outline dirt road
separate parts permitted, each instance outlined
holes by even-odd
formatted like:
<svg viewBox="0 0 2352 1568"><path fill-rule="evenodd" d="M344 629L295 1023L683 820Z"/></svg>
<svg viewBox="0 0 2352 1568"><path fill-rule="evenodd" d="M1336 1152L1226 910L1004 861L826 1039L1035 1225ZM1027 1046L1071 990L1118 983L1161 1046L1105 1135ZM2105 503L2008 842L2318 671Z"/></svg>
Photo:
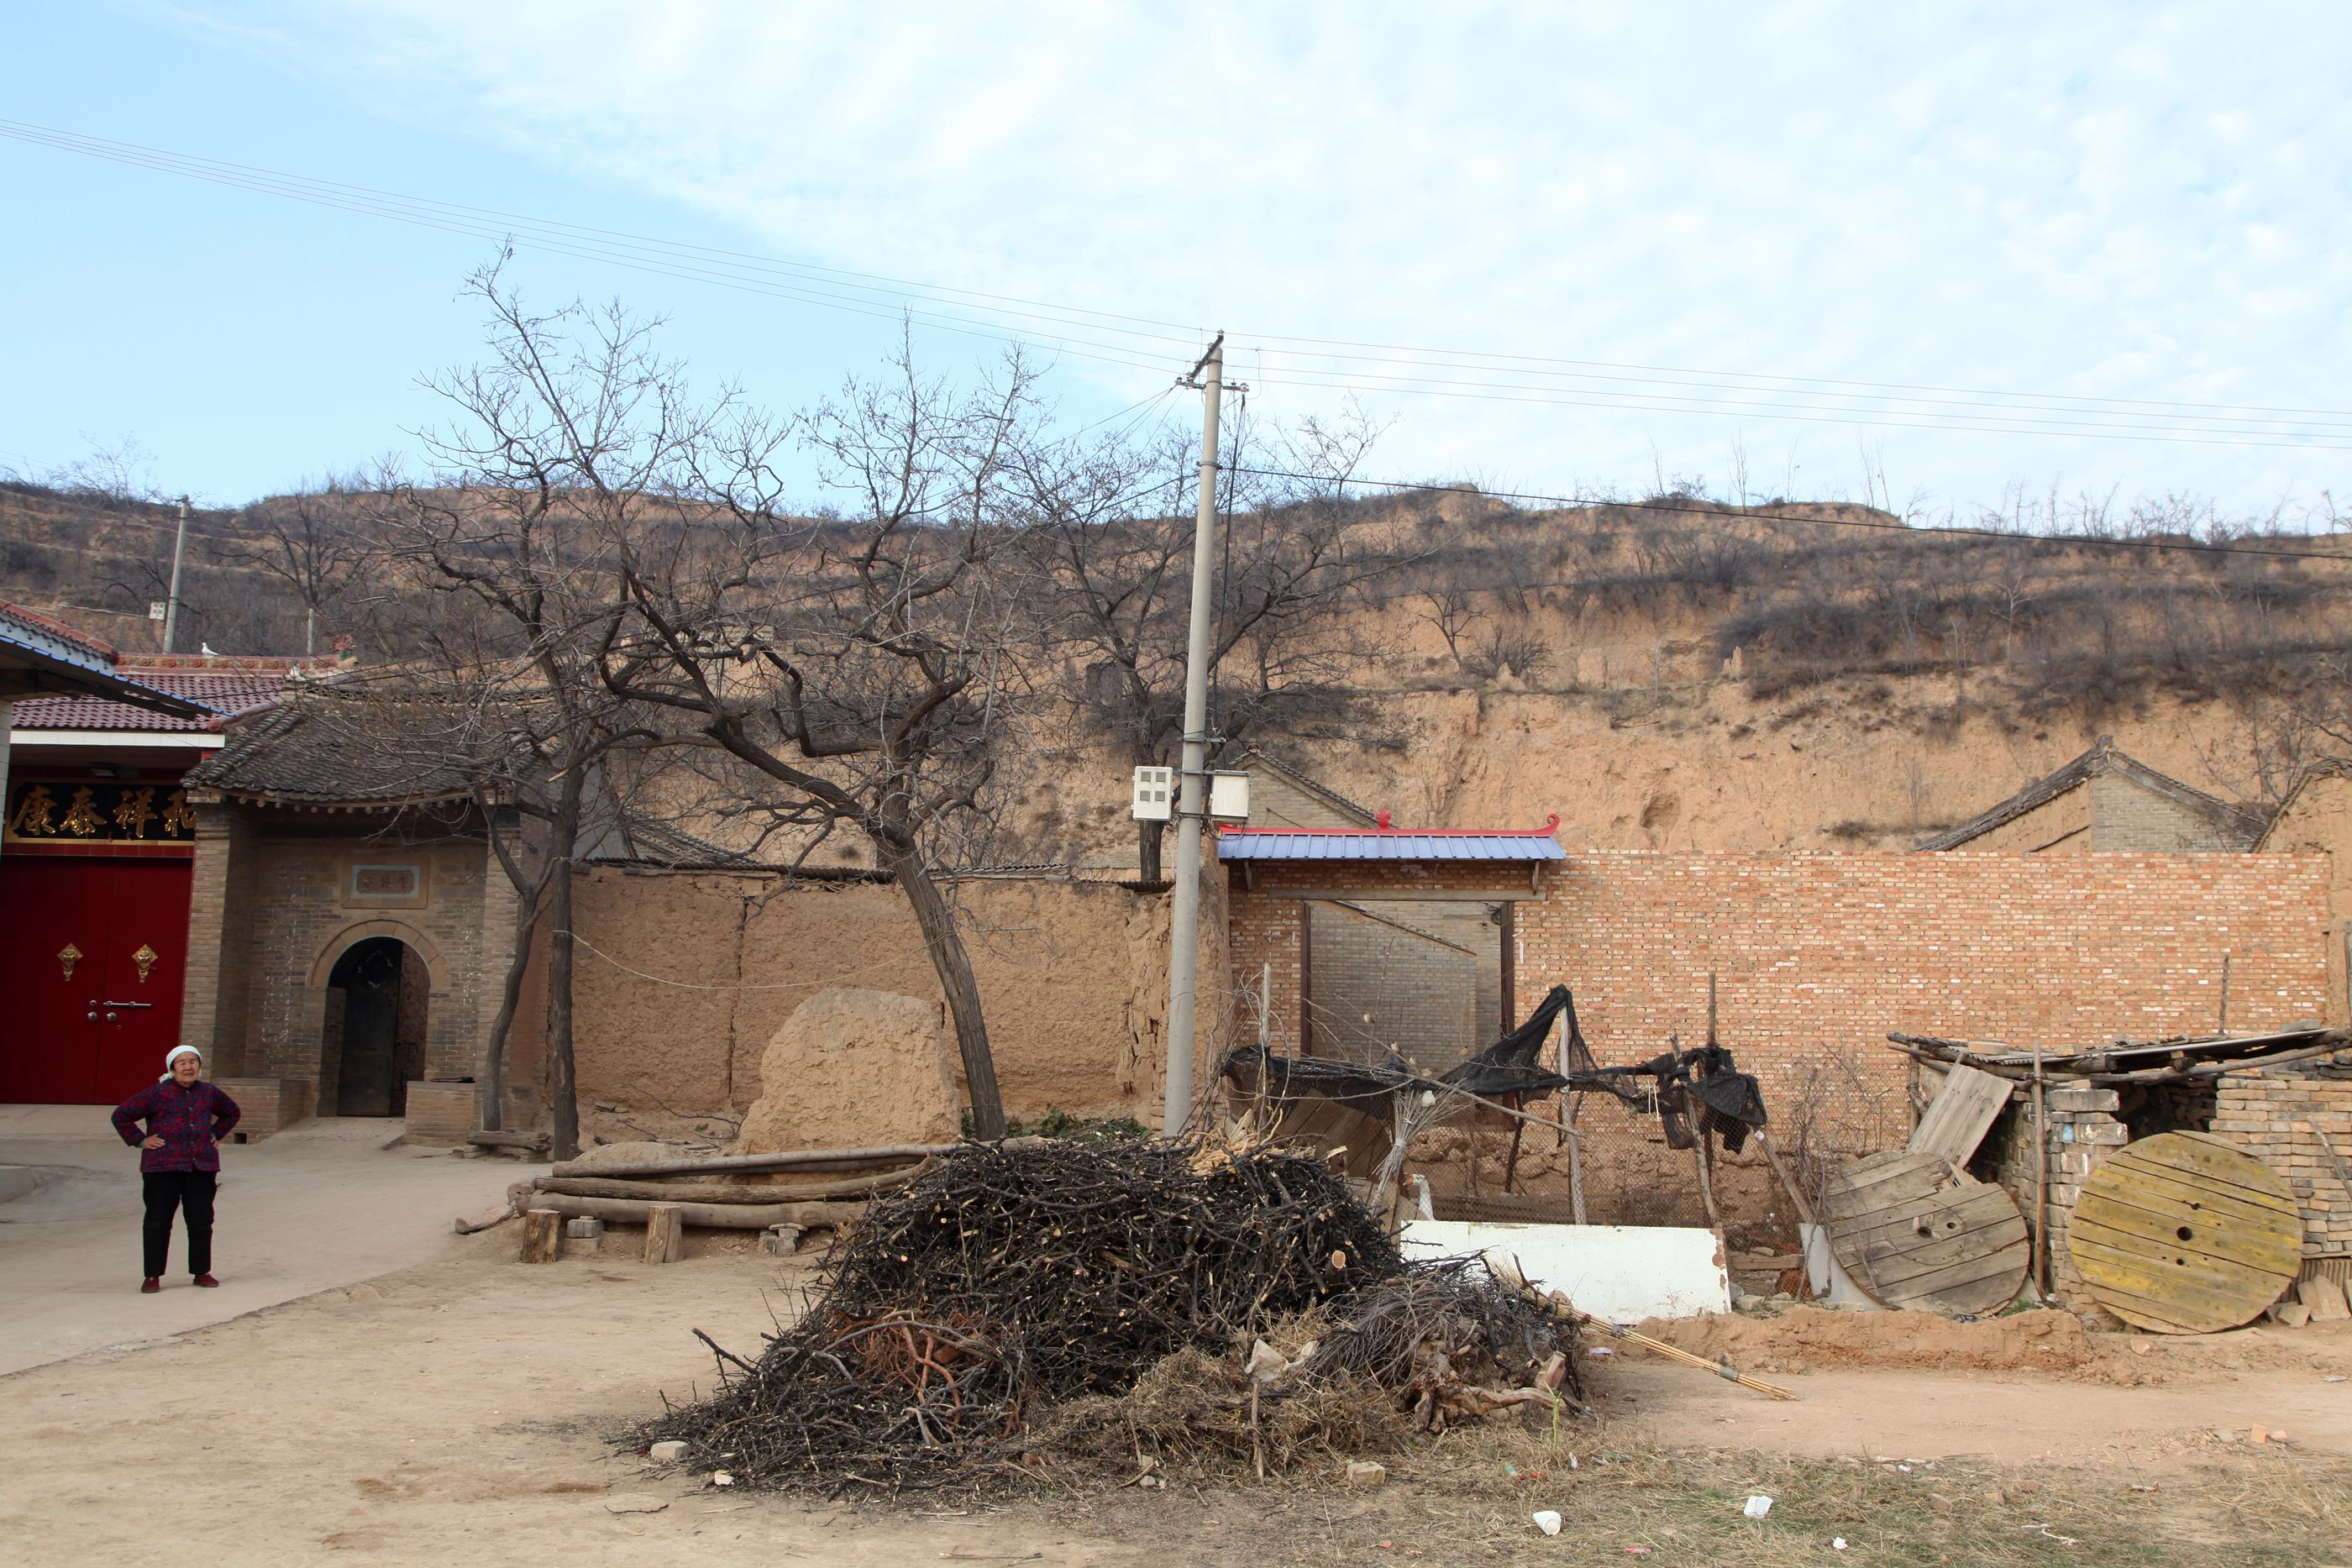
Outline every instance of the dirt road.
<svg viewBox="0 0 2352 1568"><path fill-rule="evenodd" d="M993 1510L853 1510L721 1491L613 1451L606 1436L658 1404L708 1384L710 1361L690 1329L751 1350L774 1312L789 1313L808 1265L712 1255L662 1268L593 1254L532 1269L513 1263L511 1227L448 1243L441 1259L136 1349L102 1351L0 1378L0 1417L11 1457L0 1472L0 1534L13 1561L34 1564L166 1562L539 1564L814 1562L856 1564L1026 1559L1079 1564L1163 1560L1174 1529L1194 1562L1356 1561L1443 1510L1408 1484L1391 1487L1376 1508L1342 1491L1117 1495ZM1692 1375L1612 1357L1595 1370L1613 1441L1811 1455L2074 1461L2185 1474L2215 1446L2210 1430L2226 1416L2287 1426L2295 1447L2223 1455L2231 1463L2281 1467L2352 1451L2343 1385L2325 1385L2323 1365L2352 1362L2352 1334L2293 1348L2192 1346L2148 1386L2121 1388L2053 1377L1836 1370L1789 1375L1804 1402L1778 1406Z"/></svg>

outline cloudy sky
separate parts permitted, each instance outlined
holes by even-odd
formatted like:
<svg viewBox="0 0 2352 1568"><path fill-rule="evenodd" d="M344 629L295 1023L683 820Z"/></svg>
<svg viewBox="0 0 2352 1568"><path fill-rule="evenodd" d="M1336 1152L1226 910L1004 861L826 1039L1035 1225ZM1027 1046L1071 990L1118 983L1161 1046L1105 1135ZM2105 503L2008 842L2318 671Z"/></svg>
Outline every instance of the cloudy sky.
<svg viewBox="0 0 2352 1568"><path fill-rule="evenodd" d="M469 356L479 325L456 287L508 229L523 241L517 277L536 297L615 296L667 317L674 350L780 406L804 403L875 362L910 308L927 362L963 372L1018 335L1055 356L1055 392L1077 423L1156 397L1222 327L1255 413L1294 418L1352 395L1391 426L1374 468L1536 491L1639 490L1685 477L1760 496L1865 493L1971 509L2009 488L2205 493L2242 512L2328 490L2352 507L2352 100L2328 79L2352 46L2352 8L2330 4L1334 5L772 5L183 2L11 10L12 72L0 119L474 209L399 224L369 194L327 205L0 137L16 241L1 250L0 463L34 472L134 434L163 485L232 501L396 447L433 413L416 375ZM640 237L546 239L545 220ZM1197 405L1171 394L1149 413L1192 420Z"/></svg>

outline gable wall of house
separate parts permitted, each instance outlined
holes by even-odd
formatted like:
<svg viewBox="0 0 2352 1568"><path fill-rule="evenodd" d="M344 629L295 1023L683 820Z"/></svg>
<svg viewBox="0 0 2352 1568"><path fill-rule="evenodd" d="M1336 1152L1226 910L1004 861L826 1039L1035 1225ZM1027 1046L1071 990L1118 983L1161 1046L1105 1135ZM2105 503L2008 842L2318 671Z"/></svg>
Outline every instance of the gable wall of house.
<svg viewBox="0 0 2352 1568"><path fill-rule="evenodd" d="M1274 769L1263 767L1250 769L1250 827L1256 828L1347 829L1368 826L1362 819L1340 809Z"/></svg>
<svg viewBox="0 0 2352 1568"><path fill-rule="evenodd" d="M2080 793L2088 794L2094 826L2089 847L2097 851L2160 853L2185 852L2240 852L2245 848L2242 840L2204 815L2152 789L2117 769L2097 772Z"/></svg>

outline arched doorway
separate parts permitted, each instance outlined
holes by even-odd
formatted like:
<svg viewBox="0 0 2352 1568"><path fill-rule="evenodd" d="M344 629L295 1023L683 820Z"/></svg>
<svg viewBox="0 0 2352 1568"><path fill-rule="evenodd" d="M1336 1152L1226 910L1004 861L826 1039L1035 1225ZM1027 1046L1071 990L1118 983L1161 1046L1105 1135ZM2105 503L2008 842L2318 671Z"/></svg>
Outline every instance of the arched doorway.
<svg viewBox="0 0 2352 1568"><path fill-rule="evenodd" d="M323 1065L334 1074L334 1113L348 1116L398 1116L404 1113L406 1084L423 1074L430 977L422 957L397 938L379 936L354 944L337 959L328 977Z"/></svg>

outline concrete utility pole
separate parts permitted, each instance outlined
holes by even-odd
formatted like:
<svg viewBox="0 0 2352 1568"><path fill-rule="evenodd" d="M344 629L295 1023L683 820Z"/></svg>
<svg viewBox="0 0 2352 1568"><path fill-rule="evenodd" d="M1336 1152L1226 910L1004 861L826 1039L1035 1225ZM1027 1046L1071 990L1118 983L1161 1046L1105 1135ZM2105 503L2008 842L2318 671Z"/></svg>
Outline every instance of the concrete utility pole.
<svg viewBox="0 0 2352 1568"><path fill-rule="evenodd" d="M1204 389L1204 413L1193 559L1171 912L1172 939L1163 1130L1171 1137L1184 1130L1192 1109L1201 840L1207 809L1207 689L1214 612L1213 556L1219 459L1219 423L1223 378L1223 331L1219 332L1185 383Z"/></svg>
<svg viewBox="0 0 2352 1568"><path fill-rule="evenodd" d="M180 585L190 502L189 496L184 495L178 499L178 520L167 597L163 644L163 652L168 654L175 651L174 642L180 601Z"/></svg>

